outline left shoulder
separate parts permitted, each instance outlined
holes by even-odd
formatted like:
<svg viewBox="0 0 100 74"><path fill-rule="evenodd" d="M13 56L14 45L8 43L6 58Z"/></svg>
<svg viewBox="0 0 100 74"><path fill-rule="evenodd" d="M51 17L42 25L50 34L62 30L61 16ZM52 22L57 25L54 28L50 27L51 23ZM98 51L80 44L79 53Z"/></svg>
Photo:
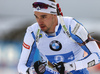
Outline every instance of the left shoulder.
<svg viewBox="0 0 100 74"><path fill-rule="evenodd" d="M78 22L76 21L75 20L73 17L63 17L64 22L67 28L69 28L70 25L72 28L73 29Z"/></svg>
<svg viewBox="0 0 100 74"><path fill-rule="evenodd" d="M64 21L68 23L72 21L73 19L73 17L69 17L65 16L64 18L63 16Z"/></svg>
<svg viewBox="0 0 100 74"><path fill-rule="evenodd" d="M76 27L84 27L82 23L81 23L73 17L63 17L65 23L68 27L68 29L70 25L72 29L72 30Z"/></svg>

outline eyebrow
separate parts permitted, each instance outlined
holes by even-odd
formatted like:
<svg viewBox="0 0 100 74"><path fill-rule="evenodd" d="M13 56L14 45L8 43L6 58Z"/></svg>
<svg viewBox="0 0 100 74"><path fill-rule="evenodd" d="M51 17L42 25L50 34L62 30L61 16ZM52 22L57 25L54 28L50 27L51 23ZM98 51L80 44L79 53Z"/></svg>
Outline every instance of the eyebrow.
<svg viewBox="0 0 100 74"><path fill-rule="evenodd" d="M35 14L33 15L36 17L37 17Z"/></svg>
<svg viewBox="0 0 100 74"><path fill-rule="evenodd" d="M41 15L41 17L44 17L48 15L46 15Z"/></svg>
<svg viewBox="0 0 100 74"><path fill-rule="evenodd" d="M41 15L40 17L44 17L48 15ZM35 17L38 17L38 16L34 14Z"/></svg>

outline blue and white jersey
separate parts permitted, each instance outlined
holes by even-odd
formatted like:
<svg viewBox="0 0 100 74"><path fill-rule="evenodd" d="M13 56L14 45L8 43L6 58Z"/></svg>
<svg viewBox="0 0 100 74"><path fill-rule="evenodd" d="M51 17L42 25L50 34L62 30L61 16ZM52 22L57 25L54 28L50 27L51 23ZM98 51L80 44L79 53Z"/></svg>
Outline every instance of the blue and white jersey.
<svg viewBox="0 0 100 74"><path fill-rule="evenodd" d="M95 41L91 41L84 45L85 46L80 46L76 43L81 43L87 40L88 38L88 33L84 27L77 21L71 17L63 17L63 19L68 30L69 30L70 34L72 37L76 42L72 40L65 34L63 30L60 22L59 17L58 18L58 24L55 29L55 36L50 36L45 33L46 32L40 31L39 35L39 39L36 47L36 44L35 42L37 37L37 32L39 28L39 27L38 23L36 23L28 27L27 31L25 35L23 44L23 48L19 62L18 66L18 70L20 74L21 73L25 74L27 69L31 66L31 65L34 60L34 55L35 57L37 61L38 60L38 56L36 54L36 57L35 54L36 48L38 48L40 53L46 57L43 57L42 55L43 60L44 60L48 59L51 63L66 62L64 63L74 62L76 66L76 70L72 71L73 74L88 74L88 70L87 72L86 68L94 65L99 63L100 61L100 51ZM84 51L88 53L88 57L87 55L84 59ZM53 74L55 73L51 73L49 74Z"/></svg>
<svg viewBox="0 0 100 74"><path fill-rule="evenodd" d="M78 60L82 58L83 58L84 51L83 50L78 44L69 39L69 37L65 34L61 28L61 26L59 23L59 29L58 27L59 31L58 29L59 34L53 37L49 36L51 37L48 36L43 32L40 33L41 37L40 38L37 46L40 52L47 57L48 60L52 63L57 63L62 61L63 62L70 62Z"/></svg>

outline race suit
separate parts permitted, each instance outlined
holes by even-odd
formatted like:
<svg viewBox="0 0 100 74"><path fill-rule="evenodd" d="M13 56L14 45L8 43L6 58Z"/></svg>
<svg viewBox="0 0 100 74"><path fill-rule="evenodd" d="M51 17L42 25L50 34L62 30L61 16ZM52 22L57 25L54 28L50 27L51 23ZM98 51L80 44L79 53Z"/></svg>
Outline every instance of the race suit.
<svg viewBox="0 0 100 74"><path fill-rule="evenodd" d="M59 17L57 17L58 19L58 24L55 29L55 36L50 36L44 32L42 31L40 31L39 35L39 39L37 44L36 44L35 42L37 37L37 32L40 27L39 26L37 22L34 24L28 27L24 38L22 50L21 56L19 61L18 68L19 73L26 74L27 69L31 66L34 60L33 56L34 57L37 58L37 56L35 56L35 46L37 45L37 47L38 48L40 53L42 53L41 57L43 55L45 55L44 60L48 59L51 63L65 62L67 63L71 62L71 63L75 62L76 68L77 69L70 72L73 74L89 74L88 70L86 68L93 66L99 63L100 61L100 51L98 47L98 46L95 41L88 41L85 45L81 46L77 43L81 43L87 40L89 34L82 24L78 22L78 21L71 17L63 17L63 19L68 30L73 39L77 39L74 41L69 38L68 35L66 35L62 28L61 23ZM44 74L59 74L59 73L52 70L47 67L45 68L47 68ZM84 51L87 52L88 55L85 58L84 55ZM76 36L78 37L74 37L74 35Z"/></svg>

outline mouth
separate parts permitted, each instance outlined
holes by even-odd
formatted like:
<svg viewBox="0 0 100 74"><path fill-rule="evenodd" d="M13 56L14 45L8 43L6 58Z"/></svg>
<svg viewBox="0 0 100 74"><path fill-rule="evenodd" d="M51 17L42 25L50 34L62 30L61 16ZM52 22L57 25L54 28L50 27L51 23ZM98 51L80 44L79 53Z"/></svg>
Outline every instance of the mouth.
<svg viewBox="0 0 100 74"><path fill-rule="evenodd" d="M40 28L45 28L45 26L40 26Z"/></svg>
<svg viewBox="0 0 100 74"><path fill-rule="evenodd" d="M47 26L44 25L40 25L40 28L43 29Z"/></svg>

